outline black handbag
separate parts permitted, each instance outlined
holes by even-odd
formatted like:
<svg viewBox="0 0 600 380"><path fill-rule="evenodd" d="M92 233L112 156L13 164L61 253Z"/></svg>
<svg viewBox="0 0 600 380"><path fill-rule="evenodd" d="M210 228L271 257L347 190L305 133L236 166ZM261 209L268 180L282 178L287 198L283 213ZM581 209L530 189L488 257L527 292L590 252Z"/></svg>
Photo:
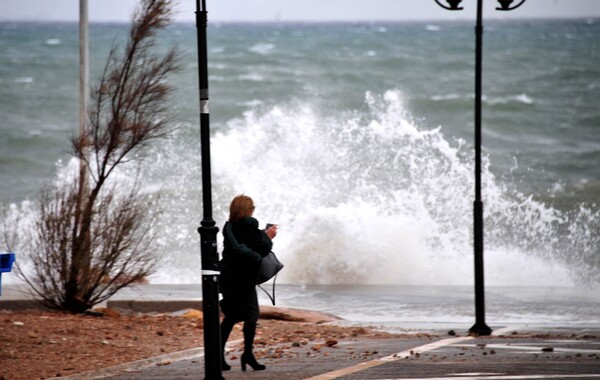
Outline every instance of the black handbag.
<svg viewBox="0 0 600 380"><path fill-rule="evenodd" d="M276 276L277 274L284 266L278 259L275 254L271 251L267 255L263 257L259 265L256 281L256 284L259 285L270 280L272 278Z"/></svg>
<svg viewBox="0 0 600 380"><path fill-rule="evenodd" d="M259 265L256 282L259 288L265 292L271 301L274 306L275 304L275 292L276 278L278 273L284 266L278 259L275 254L271 251L267 255L263 257ZM273 295L272 296L263 288L260 285L270 280L272 277L273 279L272 291Z"/></svg>

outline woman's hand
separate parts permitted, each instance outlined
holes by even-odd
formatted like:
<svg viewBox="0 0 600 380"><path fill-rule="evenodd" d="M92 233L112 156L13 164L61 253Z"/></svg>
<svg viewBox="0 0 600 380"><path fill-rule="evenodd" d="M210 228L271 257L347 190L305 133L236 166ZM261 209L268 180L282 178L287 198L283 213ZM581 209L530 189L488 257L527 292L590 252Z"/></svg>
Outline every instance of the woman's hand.
<svg viewBox="0 0 600 380"><path fill-rule="evenodd" d="M274 225L269 228L264 231L271 240L277 235L277 225Z"/></svg>

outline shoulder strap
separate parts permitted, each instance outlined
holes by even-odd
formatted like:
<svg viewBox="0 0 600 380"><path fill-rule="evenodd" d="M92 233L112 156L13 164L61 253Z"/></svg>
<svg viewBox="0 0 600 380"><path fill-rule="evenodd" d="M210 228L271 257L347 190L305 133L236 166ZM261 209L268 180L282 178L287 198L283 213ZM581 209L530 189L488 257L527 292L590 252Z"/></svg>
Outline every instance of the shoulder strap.
<svg viewBox="0 0 600 380"><path fill-rule="evenodd" d="M272 291L273 295L271 296L261 285L257 285L259 288L265 292L271 301L273 306L275 306L275 291L276 281L277 275L275 275L273 279Z"/></svg>

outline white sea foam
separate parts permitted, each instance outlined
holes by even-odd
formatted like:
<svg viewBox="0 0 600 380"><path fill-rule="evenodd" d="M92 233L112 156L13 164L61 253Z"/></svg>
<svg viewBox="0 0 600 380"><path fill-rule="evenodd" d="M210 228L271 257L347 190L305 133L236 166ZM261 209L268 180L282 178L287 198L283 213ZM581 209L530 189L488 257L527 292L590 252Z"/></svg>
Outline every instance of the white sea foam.
<svg viewBox="0 0 600 380"><path fill-rule="evenodd" d="M262 75L254 73L249 73L251 74L247 74L239 75L238 78L239 80L252 81L254 81L259 82L264 80L265 79Z"/></svg>
<svg viewBox="0 0 600 380"><path fill-rule="evenodd" d="M49 38L51 39L47 39L45 42L46 45L53 46L59 45L63 42L60 39L56 38Z"/></svg>
<svg viewBox="0 0 600 380"><path fill-rule="evenodd" d="M253 197L257 205L256 216L261 222L276 222L280 226L274 249L287 266L280 276L282 282L301 284L334 284L339 283L433 285L470 285L473 281L472 212L473 190L472 151L464 141L448 138L440 128L429 130L420 128L406 111L400 91L388 91L382 95L366 94L367 112L360 114L324 116L315 105L301 101L269 107L258 105L216 132L211 141L213 176L213 216L220 227L226 219L229 200L236 194L245 193ZM598 214L584 208L568 213L562 213L514 190L491 174L488 159L484 155L482 180L485 222L486 279L492 285L572 285L579 282L598 283L598 269L592 266L597 242ZM161 259L160 271L150 279L155 283L198 283L200 263L197 228L202 217L200 167L196 144L181 144L191 126L182 125L179 134L154 147L142 172L147 193L160 195L164 211L159 220L160 239L157 246ZM125 169L116 174L125 181L133 176ZM60 182L65 174L61 170L56 179Z"/></svg>
<svg viewBox="0 0 600 380"><path fill-rule="evenodd" d="M275 45L271 43L262 43L251 46L248 50L252 52L262 55L266 55L268 54L274 49Z"/></svg>
<svg viewBox="0 0 600 380"><path fill-rule="evenodd" d="M16 83L20 83L27 84L35 82L33 81L35 80L31 77L18 77L14 79L15 84Z"/></svg>
<svg viewBox="0 0 600 380"><path fill-rule="evenodd" d="M491 105L502 104L514 103L515 102L525 104L532 104L534 103L533 99L526 94L520 94L518 95L504 97L492 98L485 96L482 97L482 100Z"/></svg>
<svg viewBox="0 0 600 380"><path fill-rule="evenodd" d="M465 97L455 93L450 93L452 94L436 95L431 96L431 100L437 101L452 100L464 98Z"/></svg>
<svg viewBox="0 0 600 380"><path fill-rule="evenodd" d="M520 103L529 104L533 104L533 99L531 98L526 94L521 94L517 96L516 95L516 100L522 102Z"/></svg>

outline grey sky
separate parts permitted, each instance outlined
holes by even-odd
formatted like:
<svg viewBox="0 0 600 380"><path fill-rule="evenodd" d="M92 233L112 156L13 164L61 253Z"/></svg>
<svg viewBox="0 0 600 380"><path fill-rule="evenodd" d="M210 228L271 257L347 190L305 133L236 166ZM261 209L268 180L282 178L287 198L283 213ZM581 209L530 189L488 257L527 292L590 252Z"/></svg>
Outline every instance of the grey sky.
<svg viewBox="0 0 600 380"><path fill-rule="evenodd" d="M462 4L465 10L458 12L446 11L435 4L434 0L267 0L206 0L210 21L308 21L397 20L442 19L475 18L475 0L464 0ZM600 17L600 0L527 0L523 6L512 12L498 12L494 10L497 1L485 0L485 18L596 17ZM76 21L78 17L79 0L0 0L0 20L27 20ZM90 21L127 21L138 0L88 0ZM176 21L193 21L196 4L195 0L178 0Z"/></svg>

